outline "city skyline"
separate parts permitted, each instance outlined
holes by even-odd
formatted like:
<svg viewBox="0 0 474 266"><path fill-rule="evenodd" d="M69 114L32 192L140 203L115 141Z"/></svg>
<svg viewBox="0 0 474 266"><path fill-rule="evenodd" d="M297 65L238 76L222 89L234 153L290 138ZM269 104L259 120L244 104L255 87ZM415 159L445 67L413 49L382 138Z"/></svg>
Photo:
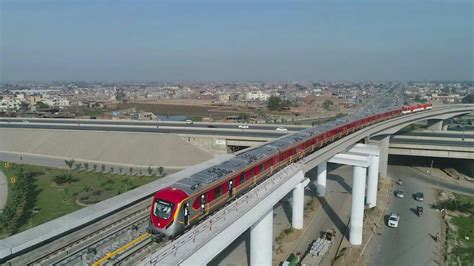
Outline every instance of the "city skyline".
<svg viewBox="0 0 474 266"><path fill-rule="evenodd" d="M374 80L473 80L474 62L472 31L472 1L411 1L393 2L359 1L355 3L347 1L330 2L246 1L203 1L196 3L185 1L137 2L75 2L45 1L38 3L31 1L1 1L2 43L0 59L0 81L16 81L20 80L43 81L68 80L99 81L198 81L345 80L351 81Z"/></svg>

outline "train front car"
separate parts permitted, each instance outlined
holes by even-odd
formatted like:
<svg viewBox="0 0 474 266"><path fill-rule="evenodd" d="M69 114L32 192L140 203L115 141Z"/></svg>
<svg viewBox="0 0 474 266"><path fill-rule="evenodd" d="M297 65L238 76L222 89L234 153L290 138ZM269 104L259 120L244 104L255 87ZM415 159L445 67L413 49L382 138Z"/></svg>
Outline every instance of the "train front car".
<svg viewBox="0 0 474 266"><path fill-rule="evenodd" d="M153 234L159 233L164 234L168 236L173 236L180 232L184 230L183 224L178 221L179 213L180 206L182 201L188 197L188 194L180 189L172 187L167 187L156 192L153 198L150 210L149 231Z"/></svg>

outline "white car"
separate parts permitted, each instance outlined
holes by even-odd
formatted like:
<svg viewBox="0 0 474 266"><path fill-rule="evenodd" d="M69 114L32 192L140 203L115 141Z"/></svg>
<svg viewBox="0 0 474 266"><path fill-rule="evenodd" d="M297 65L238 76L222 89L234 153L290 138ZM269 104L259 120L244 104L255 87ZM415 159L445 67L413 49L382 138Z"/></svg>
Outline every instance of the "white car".
<svg viewBox="0 0 474 266"><path fill-rule="evenodd" d="M404 191L400 190L396 190L398 191L395 191L395 196L398 198L404 198Z"/></svg>
<svg viewBox="0 0 474 266"><path fill-rule="evenodd" d="M185 120L186 124L193 124L193 121L191 120L186 120L186 122Z"/></svg>
<svg viewBox="0 0 474 266"><path fill-rule="evenodd" d="M246 125L239 125L238 128L243 129L247 129L250 127Z"/></svg>
<svg viewBox="0 0 474 266"><path fill-rule="evenodd" d="M399 220L400 219L400 215L398 214L391 213L388 219L387 225L390 227L395 228L399 227L398 226Z"/></svg>
<svg viewBox="0 0 474 266"><path fill-rule="evenodd" d="M280 131L284 132L289 131L285 128L283 127L280 127L276 128L276 131Z"/></svg>

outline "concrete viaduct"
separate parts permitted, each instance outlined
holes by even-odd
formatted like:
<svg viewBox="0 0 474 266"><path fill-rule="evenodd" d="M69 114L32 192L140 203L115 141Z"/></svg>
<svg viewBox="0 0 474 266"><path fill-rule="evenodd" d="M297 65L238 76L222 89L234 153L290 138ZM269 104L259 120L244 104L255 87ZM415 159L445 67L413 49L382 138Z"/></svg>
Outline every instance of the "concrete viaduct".
<svg viewBox="0 0 474 266"><path fill-rule="evenodd" d="M292 226L296 229L303 229L303 215L304 187L311 181L315 182L319 196L324 197L326 184L327 166L328 162L353 166L353 177L352 200L349 241L354 245L360 245L362 241L364 207L372 208L376 206L377 187L379 175L384 179L387 174L388 151L390 135L410 124L422 120L430 119L442 120L471 112L474 108L472 105L463 105L438 108L428 111L402 116L367 127L341 139L319 150L282 170L238 200L211 216L201 224L140 262L141 265L203 265L208 263L238 236L250 228L250 265L272 265L272 250L273 206L287 194L292 192ZM317 180L311 180L303 175L317 166ZM354 144L365 139L366 144Z"/></svg>
<svg viewBox="0 0 474 266"><path fill-rule="evenodd" d="M140 262L144 265L155 264L189 265L206 264L244 231L251 228L251 265L271 265L272 257L272 218L273 206L286 195L291 192L293 197L292 226L297 229L303 228L303 189L310 182L314 182L320 196L325 197L326 162L346 164L354 166L350 232L349 239L352 245L360 245L362 241L362 230L364 206L371 208L376 206L377 181L379 177L385 178L387 174L388 151L390 135L410 124L422 120L433 119L442 120L474 111L474 105L451 105L435 107L431 110L405 115L366 127L332 143L282 170L224 208L213 214L204 221L173 241L167 244ZM81 219L73 219L73 213L0 241L0 260L39 246L44 242L48 242L77 228L82 228L86 223L103 216L105 212L113 213L118 211L128 204L147 197L156 190L202 169L203 164L196 168L192 167L169 177L149 184L101 203L81 210ZM305 173L317 167L317 180L305 177ZM67 219L68 223L61 226L61 219ZM365 190L367 185L367 202L364 202ZM363 139L366 144L355 145ZM107 205L106 208L101 208L100 204Z"/></svg>

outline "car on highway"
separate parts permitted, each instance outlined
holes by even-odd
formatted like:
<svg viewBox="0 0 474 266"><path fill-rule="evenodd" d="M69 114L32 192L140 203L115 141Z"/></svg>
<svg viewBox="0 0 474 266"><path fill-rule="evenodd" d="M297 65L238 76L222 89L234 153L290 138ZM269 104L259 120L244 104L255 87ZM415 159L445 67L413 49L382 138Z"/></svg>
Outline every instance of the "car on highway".
<svg viewBox="0 0 474 266"><path fill-rule="evenodd" d="M31 121L25 120L21 121L24 123L29 123Z"/></svg>
<svg viewBox="0 0 474 266"><path fill-rule="evenodd" d="M185 120L186 124L193 124L193 121L191 120L186 120L186 122Z"/></svg>
<svg viewBox="0 0 474 266"><path fill-rule="evenodd" d="M398 226L399 221L400 217L400 215L398 214L391 213L388 219L387 225L390 227L395 228L399 227Z"/></svg>
<svg viewBox="0 0 474 266"><path fill-rule="evenodd" d="M215 128L217 127L213 125L209 125L206 127L211 128Z"/></svg>
<svg viewBox="0 0 474 266"><path fill-rule="evenodd" d="M289 131L285 128L283 127L280 127L276 128L276 131L280 131L284 132Z"/></svg>
<svg viewBox="0 0 474 266"><path fill-rule="evenodd" d="M421 192L416 192L414 195L414 199L421 202L424 201L424 194Z"/></svg>
<svg viewBox="0 0 474 266"><path fill-rule="evenodd" d="M404 198L404 191L400 190L396 190L395 192L395 196L398 198Z"/></svg>
<svg viewBox="0 0 474 266"><path fill-rule="evenodd" d="M247 125L239 125L238 128L243 129L247 129L250 127Z"/></svg>

